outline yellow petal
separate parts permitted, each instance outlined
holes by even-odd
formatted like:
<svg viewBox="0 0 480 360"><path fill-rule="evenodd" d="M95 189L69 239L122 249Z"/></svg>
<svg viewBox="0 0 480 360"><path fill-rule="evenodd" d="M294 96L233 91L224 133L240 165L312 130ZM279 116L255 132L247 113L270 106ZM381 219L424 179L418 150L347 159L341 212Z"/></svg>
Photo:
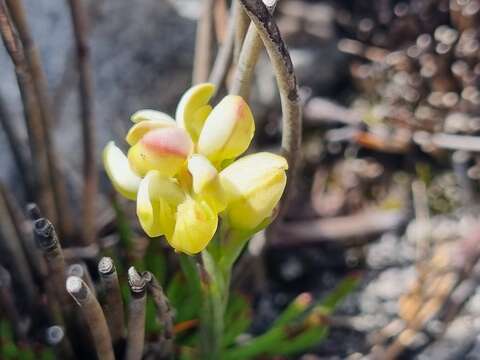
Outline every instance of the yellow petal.
<svg viewBox="0 0 480 360"><path fill-rule="evenodd" d="M131 147L128 153L128 159L131 166L136 172L142 176L151 170L157 170L163 175L167 177L171 177L177 174L186 163L187 159L193 151L193 144L189 136L183 129L175 127L164 128L152 130L145 134L140 141Z"/></svg>
<svg viewBox="0 0 480 360"><path fill-rule="evenodd" d="M195 142L196 141L201 128L206 117L211 110L210 106L206 107L215 90L215 86L210 83L203 83L191 87L182 97L177 107L175 118L179 126L187 130L187 131Z"/></svg>
<svg viewBox="0 0 480 360"><path fill-rule="evenodd" d="M166 123L173 123L173 126L175 126L175 120L169 115L165 113L159 111L147 109L143 109L138 111L133 114L132 115L130 119L133 123L138 123L142 121L156 121Z"/></svg>
<svg viewBox="0 0 480 360"><path fill-rule="evenodd" d="M116 190L125 197L132 200L136 200L136 195L138 190L141 178L134 173L131 169L127 158L119 148L112 141L108 143L103 152L103 161L106 172Z"/></svg>
<svg viewBox="0 0 480 360"><path fill-rule="evenodd" d="M227 206L226 213L229 218L231 225L236 228L248 230L254 229L266 219L272 215L273 210L282 196L286 183L286 175L285 170L289 168L287 162L283 157L269 153L257 153L241 158L223 170L220 174L220 181L224 192L227 198Z"/></svg>
<svg viewBox="0 0 480 360"><path fill-rule="evenodd" d="M201 192L207 184L214 180L218 175L216 168L212 165L208 159L203 156L199 154L194 154L189 158L188 163L188 169L191 174L193 178L193 189L197 194Z"/></svg>
<svg viewBox="0 0 480 360"><path fill-rule="evenodd" d="M205 201L200 200L196 200L188 196L185 201L179 205L177 209L175 229L172 236L167 238L170 245L177 251L192 255L198 253L204 249L213 237L217 228L218 220L218 216Z"/></svg>
<svg viewBox="0 0 480 360"><path fill-rule="evenodd" d="M173 180L162 177L158 171L150 171L141 182L137 196L137 215L141 225L144 230L150 237L154 237L162 235L171 236L175 223L175 211L177 204L184 200L184 195L180 188Z"/></svg>
<svg viewBox="0 0 480 360"><path fill-rule="evenodd" d="M132 126L128 132L125 138L128 144L132 146L138 142L146 133L152 130L157 129L168 127L175 127L176 123L173 120L169 121L158 120L158 121L149 120L145 120L137 123Z"/></svg>
<svg viewBox="0 0 480 360"><path fill-rule="evenodd" d="M214 211L218 213L224 210L226 206L225 198L219 181L217 169L211 164L209 160L202 155L198 154L193 154L188 162L188 169L192 176L194 192L207 202Z"/></svg>
<svg viewBox="0 0 480 360"><path fill-rule="evenodd" d="M214 108L206 120L199 137L198 144L198 152L206 156L213 162L217 164L226 159L232 159L242 154L248 147L253 137L255 128L254 119L248 104L240 96L232 95L228 95Z"/></svg>

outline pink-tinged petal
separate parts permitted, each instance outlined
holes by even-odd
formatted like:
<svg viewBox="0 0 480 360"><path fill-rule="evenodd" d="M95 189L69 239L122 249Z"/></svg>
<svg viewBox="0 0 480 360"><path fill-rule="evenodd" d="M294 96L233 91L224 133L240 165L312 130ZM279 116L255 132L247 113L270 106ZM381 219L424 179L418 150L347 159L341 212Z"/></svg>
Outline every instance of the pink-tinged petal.
<svg viewBox="0 0 480 360"><path fill-rule="evenodd" d="M172 155L186 158L193 152L193 144L188 134L183 129L177 128L164 128L150 131L140 140L147 150L157 154Z"/></svg>
<svg viewBox="0 0 480 360"><path fill-rule="evenodd" d="M220 181L225 195L227 199L227 207L225 212L229 219L231 226L235 228L250 230L254 229L271 216L281 197L286 185L286 171L288 168L288 164L284 157L269 153L263 152L246 156L236 161L220 172Z"/></svg>
<svg viewBox="0 0 480 360"><path fill-rule="evenodd" d="M131 147L128 153L128 158L131 166L137 173L143 176L150 170L158 170L164 176L170 177L176 175L186 164L187 159L193 151L193 144L189 136L183 129L177 128L163 128L150 131L137 143Z"/></svg>
<svg viewBox="0 0 480 360"><path fill-rule="evenodd" d="M156 129L172 127L176 127L176 123L172 120L166 121L168 120L155 120L157 121L149 120L144 120L139 122L138 122L131 127L126 136L126 140L128 144L132 146L135 144L148 132Z"/></svg>
<svg viewBox="0 0 480 360"><path fill-rule="evenodd" d="M247 103L240 96L228 95L215 107L207 118L200 134L198 142L198 152L209 158L213 163L217 164L225 160L234 158L242 154L248 147L253 137L255 126L253 116Z"/></svg>

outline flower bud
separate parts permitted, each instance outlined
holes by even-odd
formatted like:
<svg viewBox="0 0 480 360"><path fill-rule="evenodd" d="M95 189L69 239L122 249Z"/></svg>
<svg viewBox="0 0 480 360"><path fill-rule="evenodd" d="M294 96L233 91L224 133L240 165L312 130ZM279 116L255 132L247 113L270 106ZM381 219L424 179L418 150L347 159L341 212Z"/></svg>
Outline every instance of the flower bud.
<svg viewBox="0 0 480 360"><path fill-rule="evenodd" d="M185 164L188 157L193 152L193 144L187 133L183 129L171 127L173 128L162 128L149 131L135 145L131 147L128 153L128 158L130 165L134 171L143 176L150 170L158 170L163 176L170 177L174 176Z"/></svg>
<svg viewBox="0 0 480 360"><path fill-rule="evenodd" d="M199 135L205 121L212 109L208 103L215 91L215 85L208 83L203 83L192 87L183 95L177 107L176 114L176 120L179 126L187 130L187 131L195 143L198 139Z"/></svg>
<svg viewBox="0 0 480 360"><path fill-rule="evenodd" d="M175 227L172 238L167 236L167 240L172 247L177 251L192 255L200 252L206 247L213 237L217 228L218 222L218 216L205 201L194 199L188 196L185 201L178 206Z"/></svg>
<svg viewBox="0 0 480 360"><path fill-rule="evenodd" d="M134 173L131 169L127 158L121 150L112 141L108 143L103 152L103 161L106 172L116 190L125 197L131 200L135 200L141 179L141 178Z"/></svg>
<svg viewBox="0 0 480 360"><path fill-rule="evenodd" d="M207 118L200 134L198 142L198 152L204 155L216 164L220 163L224 160L228 159L232 159L242 154L248 147L253 137L255 126L253 116L247 103L240 96L232 95L228 95L215 107Z"/></svg>
<svg viewBox="0 0 480 360"><path fill-rule="evenodd" d="M286 182L286 175L285 171L288 167L287 161L283 157L273 154L264 152L246 156L236 161L220 172L220 181L227 200L226 214L232 227L247 230L253 230L272 215L274 209L281 197L285 188Z"/></svg>

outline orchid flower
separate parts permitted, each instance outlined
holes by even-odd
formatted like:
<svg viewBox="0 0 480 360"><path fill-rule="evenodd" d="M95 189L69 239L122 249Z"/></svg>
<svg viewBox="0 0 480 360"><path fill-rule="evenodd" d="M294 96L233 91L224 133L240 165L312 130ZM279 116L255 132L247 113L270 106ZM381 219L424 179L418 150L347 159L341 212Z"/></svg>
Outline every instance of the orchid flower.
<svg viewBox="0 0 480 360"><path fill-rule="evenodd" d="M103 158L106 171L115 189L126 198L136 201L138 218L141 226L150 238L164 235L170 245L177 251L192 255L200 252L206 247L216 232L219 216L223 217L233 229L252 231L268 220L282 195L286 184L286 171L289 165L282 156L264 152L248 155L237 160L248 148L253 137L255 128L253 115L247 103L239 96L227 95L213 109L209 102L215 91L214 84L205 83L194 86L183 95L176 110L175 120L167 114L153 110L140 110L131 116L133 125L126 135L126 141L130 146L126 156L112 141L105 147Z"/></svg>

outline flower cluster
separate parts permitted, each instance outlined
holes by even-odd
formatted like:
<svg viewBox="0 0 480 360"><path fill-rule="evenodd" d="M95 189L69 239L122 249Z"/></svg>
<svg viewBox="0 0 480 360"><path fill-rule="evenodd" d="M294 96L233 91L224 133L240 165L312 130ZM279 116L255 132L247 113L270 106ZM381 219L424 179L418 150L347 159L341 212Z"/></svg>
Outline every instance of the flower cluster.
<svg viewBox="0 0 480 360"><path fill-rule="evenodd" d="M131 116L133 124L125 139L130 146L127 157L112 141L105 147L103 158L106 171L116 190L128 199L136 200L138 218L143 229L151 237L163 235L175 250L189 254L198 253L206 247L216 232L220 214L232 228L252 231L269 219L285 188L287 163L283 157L270 153L262 152L235 159L247 150L255 130L254 119L248 104L239 96L227 95L213 109L209 102L214 93L214 85L206 83L194 86L183 95L177 107L175 120L165 113L152 110L140 110Z"/></svg>

